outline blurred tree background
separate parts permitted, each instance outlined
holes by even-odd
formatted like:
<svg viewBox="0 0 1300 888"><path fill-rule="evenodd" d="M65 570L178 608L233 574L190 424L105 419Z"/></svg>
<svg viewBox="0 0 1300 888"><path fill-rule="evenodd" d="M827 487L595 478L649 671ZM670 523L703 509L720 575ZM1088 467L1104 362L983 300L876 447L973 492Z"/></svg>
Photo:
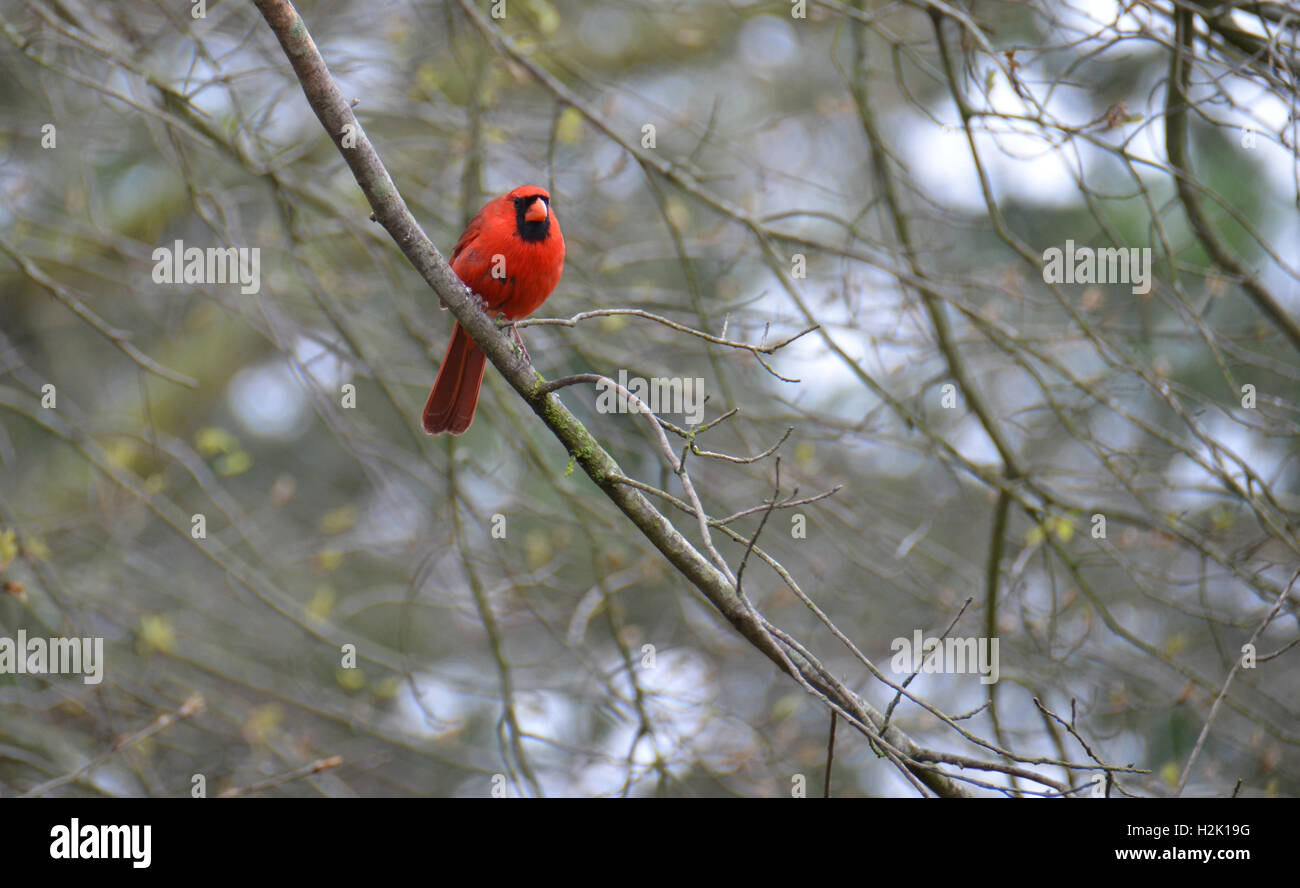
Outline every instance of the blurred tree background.
<svg viewBox="0 0 1300 888"><path fill-rule="evenodd" d="M702 379L709 398L698 448L755 462L686 456L719 552L736 569L779 481L784 507L771 510L743 578L748 601L881 712L896 695L863 661L893 680L891 642L915 633L999 639L1000 681L964 674L919 674L889 719L923 749L1018 767L1078 788L1095 762L1118 766L1111 795L1297 795L1300 782L1300 585L1298 418L1300 255L1296 9L1273 3L819 2L464 0L367 3L336 0L297 8L414 215L445 254L485 200L524 183L548 187L569 248L564 279L538 317L635 308L726 340L768 345L817 329L764 356L625 313L521 328L540 373ZM95 4L78 0L0 0L0 636L96 636L105 639L105 678L0 674L0 794L186 795L201 774L210 794L486 796L502 785L510 795L788 795L798 774L820 793L826 767L828 710L739 636L600 492L490 367L476 423L463 438L426 438L418 419L452 322L379 226L257 9L244 2ZM598 413L590 385L558 394L636 481L685 499L643 416ZM1152 287L1044 280L1044 250L1065 245L1151 249ZM154 282L154 250L185 246L258 248L261 285ZM841 722L830 786L833 795L913 795L919 788ZM965 769L972 793L1057 793L1021 774ZM696 519L649 493L687 538L701 543ZM1259 661L1237 666L1253 638Z"/></svg>

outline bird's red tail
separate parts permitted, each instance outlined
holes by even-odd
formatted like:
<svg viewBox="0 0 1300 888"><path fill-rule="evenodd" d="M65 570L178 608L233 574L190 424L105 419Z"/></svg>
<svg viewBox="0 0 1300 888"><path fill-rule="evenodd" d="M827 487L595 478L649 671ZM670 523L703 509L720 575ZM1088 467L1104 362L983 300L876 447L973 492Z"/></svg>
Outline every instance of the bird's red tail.
<svg viewBox="0 0 1300 888"><path fill-rule="evenodd" d="M423 429L430 434L446 432L458 435L466 431L472 422L484 374L486 361L484 354L458 323L456 324L444 359L439 369L430 395L422 415Z"/></svg>

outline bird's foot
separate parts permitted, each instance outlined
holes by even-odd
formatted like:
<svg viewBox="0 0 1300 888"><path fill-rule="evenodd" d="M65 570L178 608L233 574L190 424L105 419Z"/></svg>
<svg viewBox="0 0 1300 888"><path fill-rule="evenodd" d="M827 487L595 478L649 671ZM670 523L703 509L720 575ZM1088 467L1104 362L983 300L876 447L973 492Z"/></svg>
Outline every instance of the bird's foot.
<svg viewBox="0 0 1300 888"><path fill-rule="evenodd" d="M531 360L528 351L516 326L512 323L510 326L511 331L522 355L527 362L531 365Z"/></svg>

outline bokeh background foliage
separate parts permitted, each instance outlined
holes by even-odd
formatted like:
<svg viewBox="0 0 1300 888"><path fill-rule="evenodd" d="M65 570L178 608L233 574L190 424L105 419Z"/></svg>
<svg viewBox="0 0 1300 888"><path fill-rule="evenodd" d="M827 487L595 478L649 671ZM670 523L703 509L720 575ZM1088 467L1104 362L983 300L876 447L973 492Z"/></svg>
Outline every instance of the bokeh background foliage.
<svg viewBox="0 0 1300 888"><path fill-rule="evenodd" d="M631 307L752 344L820 328L764 360L629 315L523 329L540 372L703 378L709 418L740 412L699 438L708 450L752 456L780 440L782 496L835 495L773 514L759 543L872 661L887 669L892 638L943 632L999 637L1002 679L993 693L972 675L922 675L909 687L979 737L1021 757L1089 758L1148 771L1120 776L1117 793L1173 794L1242 645L1281 600L1258 645L1264 655L1296 640L1298 591L1283 594L1298 558L1297 348L1203 247L1180 204L1164 143L1173 19L1154 5L971 2L938 33L924 3L788 3L508 1L505 19L484 18L511 43L494 48L458 2L336 2L298 6L319 47L418 220L445 251L485 199L524 182L550 187L569 249L565 277L541 316ZM501 773L511 794L786 795L796 773L822 785L827 712L732 631L570 463L552 436L489 369L477 422L463 439L426 439L417 421L451 323L378 225L251 4L165 5L3 0L0 12L0 635L102 635L107 645L105 682L0 674L0 794L185 795L197 773L216 791L298 795L487 795ZM1193 17L1189 169L1220 240L1294 318L1299 308L1294 25L1267 10L1231 19L1263 48L1244 55L1222 19ZM1300 783L1296 649L1237 674L1187 778L1187 793L1295 795ZM744 587L756 606L880 709L892 699L767 565L752 563ZM1035 258L1064 243L1152 248L1156 281L1143 296L1120 284L1047 286ZM262 286L153 283L153 250L174 244L259 248ZM681 495L640 417L596 414L589 386L560 395L634 478ZM774 459L740 464L690 456L693 478L714 518L754 508L772 495ZM907 794L914 790L857 736L842 735L832 776L836 795ZM925 709L904 701L891 718L920 744L988 756ZM527 57L584 100L572 108L527 72ZM746 546L718 533L714 542L734 567ZM650 170L629 147L673 163L669 176ZM728 524L747 539L762 518L755 512ZM1077 738L1034 706L1034 698L1072 722ZM992 775L1008 792L1042 787ZM664 505L692 540L695 521Z"/></svg>

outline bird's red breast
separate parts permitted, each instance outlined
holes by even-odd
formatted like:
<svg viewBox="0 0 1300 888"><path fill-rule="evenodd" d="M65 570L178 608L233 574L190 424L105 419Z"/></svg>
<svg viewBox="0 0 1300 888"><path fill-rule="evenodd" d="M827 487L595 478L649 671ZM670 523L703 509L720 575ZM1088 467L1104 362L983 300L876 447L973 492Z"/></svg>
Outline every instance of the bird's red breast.
<svg viewBox="0 0 1300 888"><path fill-rule="evenodd" d="M549 296L561 277L565 253L564 239L550 203L550 193L538 186L522 186L491 201L472 219L451 253L451 266L460 279L483 300L489 314L517 321L534 313ZM467 430L473 419L485 366L485 355L457 323L421 419L426 433L450 432L457 435Z"/></svg>

